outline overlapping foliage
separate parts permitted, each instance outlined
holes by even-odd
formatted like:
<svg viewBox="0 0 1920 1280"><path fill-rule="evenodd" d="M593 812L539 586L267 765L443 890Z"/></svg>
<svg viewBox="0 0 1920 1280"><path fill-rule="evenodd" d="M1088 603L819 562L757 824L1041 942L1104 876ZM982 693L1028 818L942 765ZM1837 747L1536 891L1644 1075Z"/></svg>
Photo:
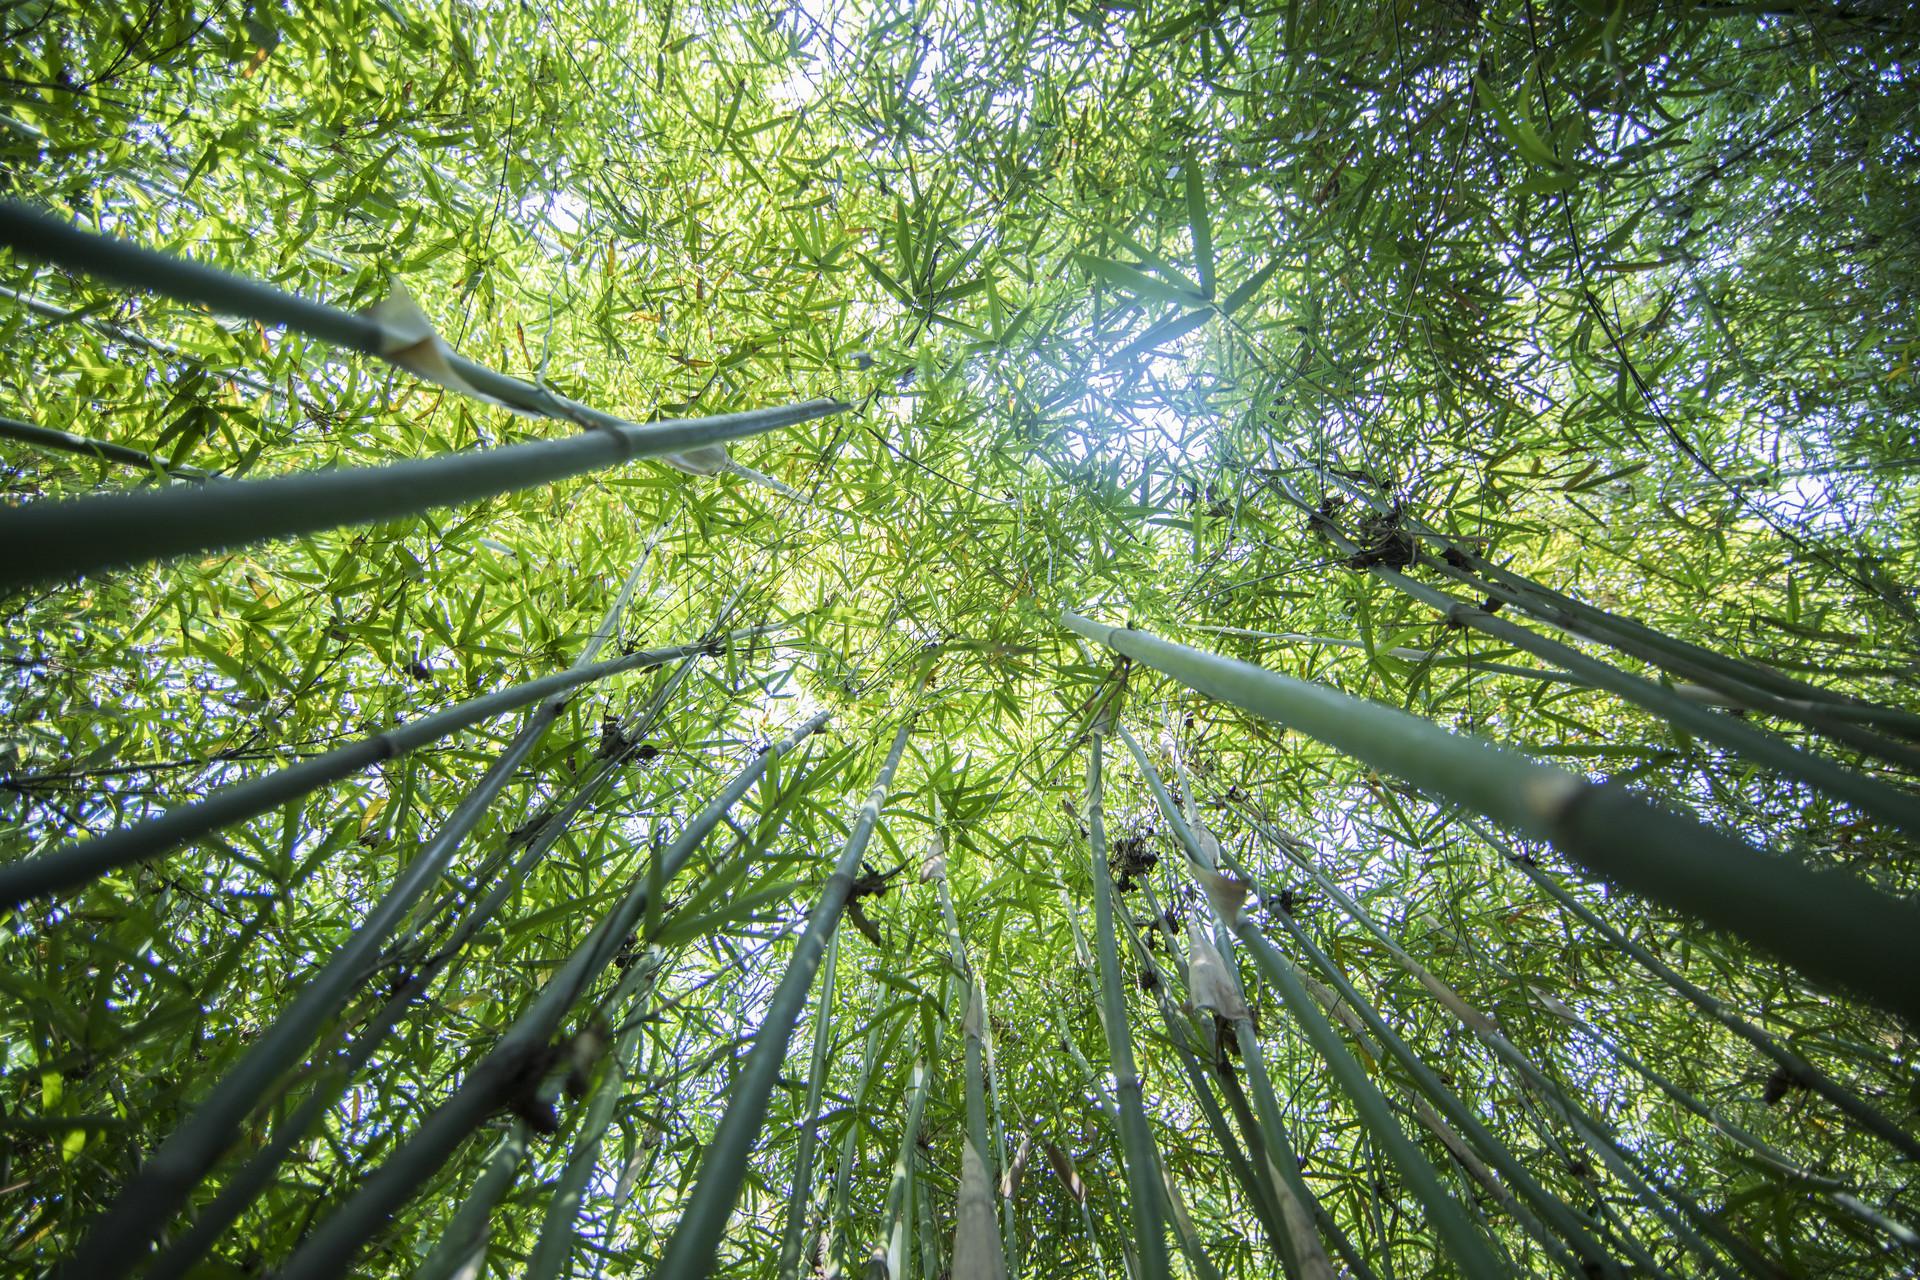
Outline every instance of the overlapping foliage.
<svg viewBox="0 0 1920 1280"><path fill-rule="evenodd" d="M317 1089L345 1088L213 1254L228 1272L273 1268L445 1098L667 841L755 751L821 708L834 717L671 885L569 1027L637 1032L566 1260L536 1253L553 1188L593 1109L567 1097L492 1219L491 1266L647 1275L663 1249L802 922L904 717L916 727L868 857L873 872L814 1030L827 1041L803 1268L862 1267L875 1246L928 1277L948 1265L972 1085L984 1084L1007 1261L1031 1275L1118 1274L1135 1244L1098 999L1084 753L1120 676L1057 623L1059 605L1246 657L1634 787L1774 852L1913 895L1912 843L1893 827L1444 620L1363 568L1401 562L1399 525L1354 499L1367 493L1534 579L1686 638L1885 705L1920 710L1914 328L1917 23L1897 6L921 4L76 5L34 0L0 8L5 197L354 310L405 284L459 352L639 422L834 395L855 408L734 447L748 474L695 477L647 463L414 519L105 575L6 601L5 847L20 857L137 820L241 777L572 662L635 562L648 556L618 642L644 648L759 623L779 630L697 663L639 735L625 736L666 675L629 676L576 697L457 854L451 874L240 1145L255 1149ZM1912 1161L1849 1121L1542 890L1537 872L1912 1132L1920 1107L1912 1027L1825 993L1723 935L1573 875L1543 847L1511 860L1449 806L1275 726L1135 669L1117 715L1261 886L1275 946L1298 924L1555 1198L1612 1221L1676 1276L1710 1269L1529 1082L1473 1037L1261 827L1276 827L1642 1163L1781 1275L1892 1275L1913 1256L1826 1191L1913 1223ZM52 1264L360 919L518 727L509 717L61 899L14 908L0 937L6 1249L19 1270ZM0 283L0 414L230 477L374 463L566 433L301 339L11 258ZM1106 786L1127 1004L1153 1142L1184 1203L1180 1267L1282 1274L1174 1051L1215 1031L1182 1009L1184 921L1206 905L1176 866L1178 831L1129 757L1108 752ZM1292 1019L1248 972L1247 1001L1304 1183L1379 1276L1448 1272L1434 1223ZM341 1050L583 776L608 757L625 767L355 1075L339 1079ZM719 1258L726 1274L774 1275L810 1091L798 1037ZM405 1275L429 1257L514 1112L505 1111L391 1220L363 1267ZM1359 1059L1516 1273L1550 1260L1416 1116L1396 1061L1364 1035ZM137 467L5 441L11 502L169 482ZM1793 1174L1679 1104L1648 1069L1783 1155ZM978 978L987 1079L969 1082L963 1014ZM1866 765L1911 792L1912 769Z"/></svg>

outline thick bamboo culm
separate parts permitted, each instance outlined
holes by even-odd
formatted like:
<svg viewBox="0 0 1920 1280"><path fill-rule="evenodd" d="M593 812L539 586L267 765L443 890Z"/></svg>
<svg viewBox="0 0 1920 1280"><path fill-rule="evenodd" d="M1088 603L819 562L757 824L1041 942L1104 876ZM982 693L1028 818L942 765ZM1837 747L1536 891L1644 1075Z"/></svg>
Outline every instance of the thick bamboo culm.
<svg viewBox="0 0 1920 1280"><path fill-rule="evenodd" d="M1595 784L1489 743L1455 734L1412 715L1135 630L1103 626L1068 613L1063 621L1078 633L1173 676L1193 689L1304 732L1372 766L1552 844L1613 883L1737 935L1829 988L1853 992L1909 1019L1920 1020L1920 989L1907 976L1920 970L1920 910L1839 872L1819 873L1789 859L1773 857L1689 819L1645 803L1620 788Z"/></svg>

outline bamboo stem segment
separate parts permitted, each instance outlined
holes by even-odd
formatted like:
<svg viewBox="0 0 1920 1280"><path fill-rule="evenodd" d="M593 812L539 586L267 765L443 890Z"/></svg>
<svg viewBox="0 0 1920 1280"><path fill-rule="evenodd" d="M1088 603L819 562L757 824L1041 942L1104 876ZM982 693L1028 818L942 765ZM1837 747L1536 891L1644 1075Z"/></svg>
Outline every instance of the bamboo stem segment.
<svg viewBox="0 0 1920 1280"><path fill-rule="evenodd" d="M1142 1280L1166 1280L1170 1275L1163 1210L1164 1186L1147 1117L1122 994L1116 938L1114 892L1107 863L1102 766L1105 733L1097 724L1091 736L1087 789L1087 823L1096 917L1096 948L1099 959L1102 1009L1114 1077L1130 1204Z"/></svg>
<svg viewBox="0 0 1920 1280"><path fill-rule="evenodd" d="M413 516L427 511L528 488L637 459L664 456L739 439L840 412L848 406L830 399L644 426L629 424L534 443L453 453L434 458L373 467L304 472L274 478L36 503L0 511L0 592L64 580L81 575L292 536Z"/></svg>
<svg viewBox="0 0 1920 1280"><path fill-rule="evenodd" d="M153 819L0 868L0 907L76 888L116 869L154 858L219 829L265 813L377 763L402 756L494 716L550 698L556 715L569 691L619 674L651 668L680 658L712 652L718 640L640 652L584 667L575 667L473 699L312 758L217 791L204 800L177 807ZM755 629L733 633L724 640L745 638L763 632Z"/></svg>
<svg viewBox="0 0 1920 1280"><path fill-rule="evenodd" d="M652 886L668 884L714 828L778 758L790 752L827 721L824 711L801 725L781 743L744 766L636 880L613 911L579 945L502 1038L466 1076L455 1093L400 1143L387 1160L361 1180L352 1196L310 1236L279 1273L279 1280L327 1280L345 1273L362 1247L476 1129L520 1087L532 1064L540 1061L566 1014L613 957L649 907Z"/></svg>
<svg viewBox="0 0 1920 1280"><path fill-rule="evenodd" d="M1841 873L1822 873L1763 852L1678 814L1655 807L1616 787L1599 785L1486 742L1457 735L1416 716L1139 631L1106 626L1063 612L1067 627L1206 694L1319 739L1384 773L1391 774L1565 850L1589 869L1621 886L1735 934L1788 962L1821 985L1851 991L1912 1021L1920 1021L1920 987L1910 977L1920 970L1920 907L1893 899Z"/></svg>
<svg viewBox="0 0 1920 1280"><path fill-rule="evenodd" d="M791 1033L810 991L830 935L835 931L850 895L855 875L875 828L913 727L911 718L901 725L849 838L800 937L736 1083L729 1106L703 1156L687 1209L675 1228L653 1273L657 1280L703 1280L715 1266L715 1252L745 1180L749 1155L762 1127Z"/></svg>

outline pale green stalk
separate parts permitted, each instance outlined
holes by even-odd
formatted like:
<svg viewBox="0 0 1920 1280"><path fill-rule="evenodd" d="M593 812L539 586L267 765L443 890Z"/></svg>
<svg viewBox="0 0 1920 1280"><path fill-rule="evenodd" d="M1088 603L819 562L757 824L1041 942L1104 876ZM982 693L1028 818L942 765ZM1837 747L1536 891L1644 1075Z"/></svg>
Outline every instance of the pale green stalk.
<svg viewBox="0 0 1920 1280"><path fill-rule="evenodd" d="M1096 946L1100 970L1102 1006L1117 1099L1130 1209L1142 1280L1167 1280L1170 1275L1161 1207L1164 1193L1151 1131L1144 1109L1141 1082L1135 1065L1122 992L1116 941L1114 893L1108 868L1101 767L1104 730L1097 724L1091 735L1088 775L1087 823L1096 917Z"/></svg>
<svg viewBox="0 0 1920 1280"><path fill-rule="evenodd" d="M643 1028L636 1017L622 1012L643 983L649 983L657 972L657 958L649 956L630 966L602 1007L610 1017L621 1017L624 1029L618 1033L608 1061L595 1085L567 1162L554 1185L541 1229L526 1271L526 1280L557 1280L565 1272L577 1241L576 1223L588 1181L598 1167L601 1148L616 1106L624 1095L634 1067L634 1056Z"/></svg>
<svg viewBox="0 0 1920 1280"><path fill-rule="evenodd" d="M1920 971L1920 905L1899 901L1841 873L1821 873L1761 852L1677 813L1655 807L1616 787L1597 784L1477 739L1457 735L1410 714L1137 631L1103 626L1063 613L1065 625L1201 692L1319 739L1378 770L1406 780L1533 836L1550 841L1614 883L1736 934L1791 963L1820 984L1851 990L1892 1011L1920 1022L1920 986L1904 976Z"/></svg>
<svg viewBox="0 0 1920 1280"><path fill-rule="evenodd" d="M716 1251L745 1179L747 1162L762 1125L791 1033L814 979L829 937L838 925L862 857L872 835L912 728L911 718L901 726L844 849L802 933L758 1031L723 1118L703 1154L688 1206L673 1232L653 1273L655 1280L704 1280L716 1264Z"/></svg>
<svg viewBox="0 0 1920 1280"><path fill-rule="evenodd" d="M481 1174L443 1231L425 1262L415 1271L413 1280L461 1280L481 1274L494 1209L514 1181L527 1151L528 1131L524 1122L515 1121L487 1159Z"/></svg>
<svg viewBox="0 0 1920 1280"><path fill-rule="evenodd" d="M828 944L814 1016L805 1115L796 1140L793 1182L789 1195L776 1275L782 1280L796 1280L812 1202L811 1185L812 1165L818 1138L817 1132L832 1039L832 1014L837 964L841 935L837 930Z"/></svg>
<svg viewBox="0 0 1920 1280"><path fill-rule="evenodd" d="M352 1196L313 1232L280 1272L279 1280L330 1280L350 1266L361 1247L417 1192L478 1126L513 1095L529 1065L542 1059L559 1025L646 913L654 883L666 887L732 806L765 774L776 759L794 750L827 720L824 712L806 722L775 747L746 764L636 880L613 911L577 947L500 1040L465 1077L453 1095L430 1114L378 1167L362 1178Z"/></svg>

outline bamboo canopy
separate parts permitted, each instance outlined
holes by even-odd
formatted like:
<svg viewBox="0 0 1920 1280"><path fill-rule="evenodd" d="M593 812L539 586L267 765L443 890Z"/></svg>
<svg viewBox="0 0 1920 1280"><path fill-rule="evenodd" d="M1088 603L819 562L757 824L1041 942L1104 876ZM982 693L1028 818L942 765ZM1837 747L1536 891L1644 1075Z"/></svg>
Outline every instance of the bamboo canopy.
<svg viewBox="0 0 1920 1280"><path fill-rule="evenodd" d="M10 1276L705 1280L1385 1280L1559 1275L1571 1280L1893 1280L1920 1266L1920 237L1914 226L1920 15L1896 4L1287 3L808 0L790 5L34 3L0 9L0 1255Z"/></svg>

